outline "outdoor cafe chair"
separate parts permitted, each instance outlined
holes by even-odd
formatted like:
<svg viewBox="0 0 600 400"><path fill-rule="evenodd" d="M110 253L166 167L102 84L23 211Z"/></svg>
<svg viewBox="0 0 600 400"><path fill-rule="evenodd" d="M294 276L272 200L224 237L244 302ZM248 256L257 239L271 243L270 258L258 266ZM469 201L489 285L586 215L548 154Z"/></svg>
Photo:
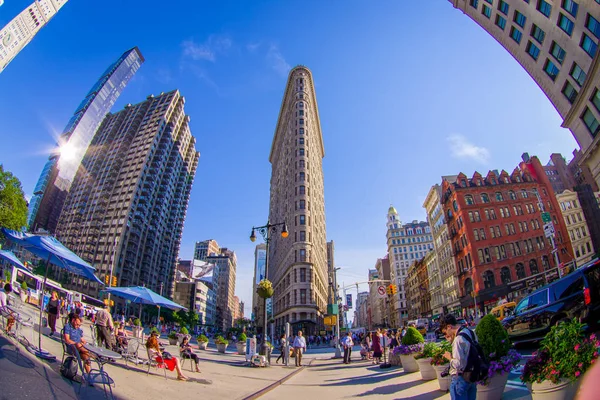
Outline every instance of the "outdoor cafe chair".
<svg viewBox="0 0 600 400"><path fill-rule="evenodd" d="M167 379L167 366L164 362L162 357L163 356L159 354L154 350L146 347L148 359L148 366L147 375L149 374L151 366L153 366L157 369L162 368L164 372L165 379Z"/></svg>
<svg viewBox="0 0 600 400"><path fill-rule="evenodd" d="M139 339L130 337L131 338L127 338L127 345L123 350L121 354L125 360L125 366L127 367L128 361L132 361L136 364L140 363L141 361L138 356L139 349L140 343Z"/></svg>
<svg viewBox="0 0 600 400"><path fill-rule="evenodd" d="M98 365L98 369L91 369L88 374L84 368L84 364L77 349L74 344L72 344L68 346L68 353L76 357L81 375L82 380L81 380L78 393L81 393L81 387L83 386L87 387L95 384L102 384L105 396L107 399L110 392L110 399L115 399L112 390L112 385L116 385L114 381L102 368L101 363L96 359L90 356L90 362L95 361ZM108 385L109 391L105 390Z"/></svg>

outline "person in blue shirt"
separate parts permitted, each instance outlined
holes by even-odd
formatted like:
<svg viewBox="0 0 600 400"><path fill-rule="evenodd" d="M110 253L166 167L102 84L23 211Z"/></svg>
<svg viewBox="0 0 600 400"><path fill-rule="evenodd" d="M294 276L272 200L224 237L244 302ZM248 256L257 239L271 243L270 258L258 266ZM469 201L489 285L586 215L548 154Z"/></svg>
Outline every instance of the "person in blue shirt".
<svg viewBox="0 0 600 400"><path fill-rule="evenodd" d="M91 369L90 354L84 346L87 343L83 337L83 331L81 328L81 319L79 315L75 314L71 318L69 323L65 326L64 331L64 335L63 339L67 345L74 345L79 353L80 357L84 363L84 367L87 373L89 373Z"/></svg>

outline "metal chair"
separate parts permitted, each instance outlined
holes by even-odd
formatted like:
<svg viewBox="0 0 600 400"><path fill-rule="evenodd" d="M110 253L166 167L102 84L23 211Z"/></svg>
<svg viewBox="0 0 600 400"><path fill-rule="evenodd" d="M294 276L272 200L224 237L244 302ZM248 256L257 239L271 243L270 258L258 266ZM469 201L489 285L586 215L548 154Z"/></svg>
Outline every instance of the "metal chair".
<svg viewBox="0 0 600 400"><path fill-rule="evenodd" d="M184 351L183 351L180 346L179 354L181 362L182 371L185 365L187 359L188 360L190 361L190 371L193 372L195 371L195 363L192 357L184 357Z"/></svg>
<svg viewBox="0 0 600 400"><path fill-rule="evenodd" d="M61 364L64 363L65 358L68 353L69 355L69 345L65 342L64 337L65 328L63 327L61 330L60 334L61 336L61 342L63 353L62 357Z"/></svg>
<svg viewBox="0 0 600 400"><path fill-rule="evenodd" d="M138 356L139 347L141 343L138 338L131 338L131 337L127 339L127 345L121 353L125 360L125 365L127 368L127 364L131 357L133 357L133 361L137 366L141 361Z"/></svg>
<svg viewBox="0 0 600 400"><path fill-rule="evenodd" d="M106 399L110 392L110 399L115 399L112 390L112 385L116 385L114 381L102 368L102 366L99 361L91 357L89 361L95 361L98 365L98 369L91 369L89 373L85 370L83 362L75 345L68 345L68 352L77 359L79 368L81 372L82 381L79 388L79 394L81 390L82 385L86 387L96 384L102 384ZM108 385L109 392L105 389Z"/></svg>
<svg viewBox="0 0 600 400"><path fill-rule="evenodd" d="M153 365L156 369L161 368L163 369L165 379L167 379L167 375L166 371L168 367L167 366L164 362L162 356L154 350L146 347L148 359L148 366L147 375L149 375L151 365L152 367Z"/></svg>

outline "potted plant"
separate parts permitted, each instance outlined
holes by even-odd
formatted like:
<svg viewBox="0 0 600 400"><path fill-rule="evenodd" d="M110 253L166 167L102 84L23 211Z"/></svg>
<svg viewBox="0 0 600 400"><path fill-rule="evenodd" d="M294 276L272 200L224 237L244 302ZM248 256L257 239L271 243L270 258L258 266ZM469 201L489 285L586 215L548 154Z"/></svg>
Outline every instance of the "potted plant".
<svg viewBox="0 0 600 400"><path fill-rule="evenodd" d="M225 353L227 347L229 343L229 341L225 339L220 335L215 338L215 343L217 347L218 352L223 353Z"/></svg>
<svg viewBox="0 0 600 400"><path fill-rule="evenodd" d="M438 346L435 342L430 342L425 344L422 351L413 357L417 363L423 380L431 380L436 379L436 372L431 364L431 360Z"/></svg>
<svg viewBox="0 0 600 400"><path fill-rule="evenodd" d="M170 332L168 336L169 344L172 345L177 345L178 340L178 336L177 333L173 332Z"/></svg>
<svg viewBox="0 0 600 400"><path fill-rule="evenodd" d="M554 399L574 399L578 388L580 378L598 358L598 349L600 342L595 334L586 337L584 333L584 326L575 319L552 327L541 343L540 349L525 364L521 380L529 385L533 400Z"/></svg>
<svg viewBox="0 0 600 400"><path fill-rule="evenodd" d="M405 335L402 339L402 343L394 349L395 353L400 355L401 362L405 372L409 373L418 371L419 367L413 355L423 352L423 347L424 339L420 332L415 327L409 327L407 330Z"/></svg>
<svg viewBox="0 0 600 400"><path fill-rule="evenodd" d="M257 293L261 298L266 299L272 297L274 293L274 288L273 290L272 283L267 279L262 279L257 286Z"/></svg>
<svg viewBox="0 0 600 400"><path fill-rule="evenodd" d="M448 372L449 366L449 360L443 355L447 352L452 352L452 348L451 343L443 340L434 351L430 362L435 371L437 377L440 390L445 392L449 390L451 379L449 373L442 377L442 373L445 371Z"/></svg>
<svg viewBox="0 0 600 400"><path fill-rule="evenodd" d="M142 324L140 319L135 319L134 322L134 326L132 327L133 335L134 337L138 338L142 338L143 333L143 329Z"/></svg>
<svg viewBox="0 0 600 400"><path fill-rule="evenodd" d="M23 281L20 286L20 290L21 289L19 293L20 295L21 301L25 303L27 298L28 286L26 282L24 281Z"/></svg>
<svg viewBox="0 0 600 400"><path fill-rule="evenodd" d="M207 337L203 334L202 334L197 337L197 341L199 346L199 349L204 350L208 349L207 348L208 342L209 342L208 337Z"/></svg>
<svg viewBox="0 0 600 400"><path fill-rule="evenodd" d="M245 355L246 351L246 343L247 337L245 333L241 333L238 338L238 340L236 344L238 354L241 355Z"/></svg>
<svg viewBox="0 0 600 400"><path fill-rule="evenodd" d="M511 344L506 330L493 314L489 314L482 318L476 328L477 337L485 358L489 365L487 377L482 381L478 382L477 393L477 398L481 400L501 398L507 382L509 372L519 364L521 357L519 353L511 349Z"/></svg>

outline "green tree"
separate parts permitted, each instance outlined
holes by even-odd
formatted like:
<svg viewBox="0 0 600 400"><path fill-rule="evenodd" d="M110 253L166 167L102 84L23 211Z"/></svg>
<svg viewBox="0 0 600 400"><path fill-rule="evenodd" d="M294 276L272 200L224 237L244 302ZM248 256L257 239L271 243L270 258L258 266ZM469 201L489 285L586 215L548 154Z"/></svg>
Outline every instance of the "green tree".
<svg viewBox="0 0 600 400"><path fill-rule="evenodd" d="M27 225L27 218L28 206L20 181L11 172L5 171L0 163L0 226L19 231Z"/></svg>

